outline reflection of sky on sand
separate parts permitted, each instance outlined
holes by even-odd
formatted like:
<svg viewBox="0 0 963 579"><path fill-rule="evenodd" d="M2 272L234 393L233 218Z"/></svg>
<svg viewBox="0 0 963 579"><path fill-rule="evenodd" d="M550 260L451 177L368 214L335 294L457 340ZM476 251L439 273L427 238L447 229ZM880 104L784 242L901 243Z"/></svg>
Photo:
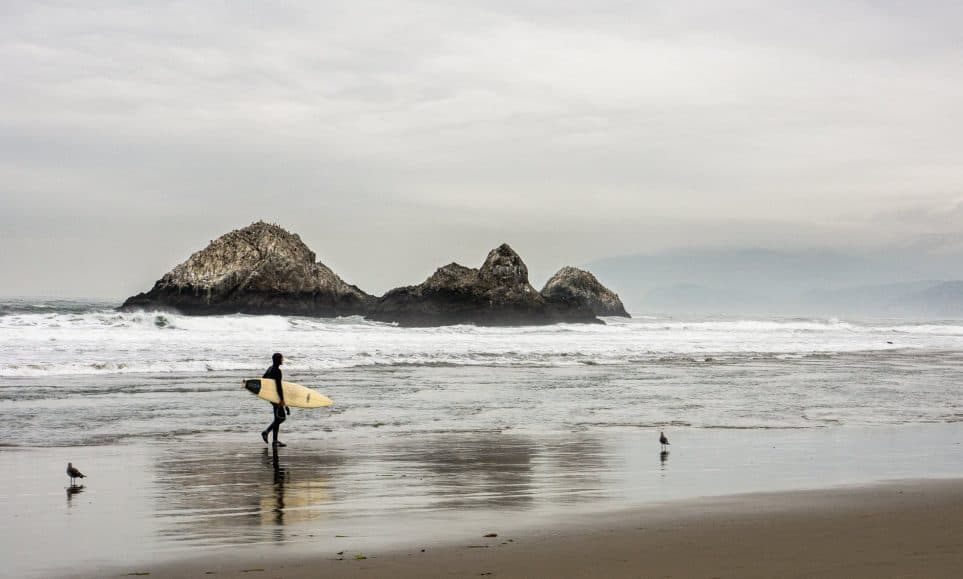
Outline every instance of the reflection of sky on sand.
<svg viewBox="0 0 963 579"><path fill-rule="evenodd" d="M328 480L321 476L310 480L288 480L290 475L287 468L282 466L276 448L270 453L274 478L270 489L261 484L260 498L261 525L274 525L281 528L285 523L290 524L305 522L322 516L320 511L314 507L332 501ZM267 448L264 454L268 454Z"/></svg>
<svg viewBox="0 0 963 579"><path fill-rule="evenodd" d="M590 437L547 441L512 435L483 433L468 435L424 436L385 440L346 448L314 442L297 443L273 453L265 447L233 446L222 443L196 443L188 453L178 447L163 447L157 459L152 462L155 509L160 523L159 536L162 540L199 546L230 545L283 541L288 543L313 542L319 537L412 535L407 522L419 517L434 517L433 522L457 526L456 522L443 522L454 513L477 512L493 515L575 504L603 494L601 474L608 470L603 445Z"/></svg>
<svg viewBox="0 0 963 579"><path fill-rule="evenodd" d="M672 430L672 455L660 454L657 432L574 433L564 436L532 436L487 432L371 438L360 441L335 436L312 440L288 438L289 446L274 453L260 442L216 437L196 438L188 442L65 448L0 448L0 471L8 474L0 495L0 537L5 557L3 572L12 577L64 575L64 571L124 575L140 563L224 550L270 545L275 553L370 551L397 545L428 545L537 526L552 528L576 515L692 497L834 486L898 478L961 476L959 453L963 423L892 428L780 430ZM70 490L63 468L70 459L88 475L83 489Z"/></svg>
<svg viewBox="0 0 963 579"><path fill-rule="evenodd" d="M440 441L421 449L409 443L393 443L385 452L388 470L397 473L402 473L405 486L422 497L423 505L413 504L415 508L443 509L490 508L522 508L532 501L535 489L533 479L533 459L536 449L531 441L497 434L491 435L481 434L479 438L455 437L444 442Z"/></svg>
<svg viewBox="0 0 963 579"><path fill-rule="evenodd" d="M231 544L286 540L286 535L276 532L285 525L302 523L325 516L324 504L332 500L331 485L328 472L340 462L338 456L325 453L319 447L310 452L293 450L289 453L273 453L266 447L236 447L231 444L194 444L189 454L178 448L165 448L153 463L156 509L164 524L160 532L164 538L199 545Z"/></svg>
<svg viewBox="0 0 963 579"><path fill-rule="evenodd" d="M194 444L190 453L169 446L152 462L156 510L162 522L161 535L171 540L203 544L231 544L277 540L276 527L306 523L357 526L359 520L376 520L384 526L383 517L406 514L471 510L527 510L544 503L568 504L599 488L597 473L605 459L598 443L588 440L543 443L530 438L496 434L415 437L353 447L350 461L346 450L315 443L292 445L273 453L266 448L231 447L221 444Z"/></svg>

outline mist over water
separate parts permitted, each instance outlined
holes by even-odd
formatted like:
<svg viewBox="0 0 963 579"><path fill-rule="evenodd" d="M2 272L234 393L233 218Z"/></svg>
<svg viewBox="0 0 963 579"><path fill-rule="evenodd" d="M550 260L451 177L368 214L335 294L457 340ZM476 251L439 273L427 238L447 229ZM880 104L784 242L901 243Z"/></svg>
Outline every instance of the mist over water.
<svg viewBox="0 0 963 579"><path fill-rule="evenodd" d="M316 388L336 400L332 409L296 412L284 429L301 437L378 437L417 433L479 432L556 433L661 427L726 428L805 428L846 425L952 422L963 420L960 374L963 369L963 323L859 322L811 319L607 319L607 324L514 328L453 327L408 329L351 318L329 319L245 315L196 317L156 312L119 313L106 304L6 302L0 315L0 407L21 417L21 427L5 444L45 446L103 444L130 439L160 439L199 434L248 433L266 419L268 405L240 390L241 379L261 375L275 350L286 353L285 377Z"/></svg>

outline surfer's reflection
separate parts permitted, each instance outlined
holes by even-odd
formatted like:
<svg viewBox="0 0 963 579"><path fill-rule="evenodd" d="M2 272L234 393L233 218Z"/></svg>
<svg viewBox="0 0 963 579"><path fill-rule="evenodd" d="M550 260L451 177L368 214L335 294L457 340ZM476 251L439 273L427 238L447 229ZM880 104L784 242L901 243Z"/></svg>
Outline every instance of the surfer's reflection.
<svg viewBox="0 0 963 579"><path fill-rule="evenodd" d="M332 474L336 473L342 460L340 455L325 448L280 449L277 455L270 446L261 447L253 452L248 448L224 442L211 444L198 443L189 454L173 448L163 450L151 464L150 476L154 479L157 512L172 513L167 517L161 517L160 535L182 541L201 541L204 545L229 541L235 543L291 540L283 535L292 524L300 524L323 517L329 512L325 505L332 499Z"/></svg>
<svg viewBox="0 0 963 579"><path fill-rule="evenodd" d="M272 510L274 517L274 523L279 526L283 525L284 513L284 486L286 471L280 465L277 447L272 447L272 462L274 477L274 492L275 504Z"/></svg>
<svg viewBox="0 0 963 579"><path fill-rule="evenodd" d="M276 447L272 449L272 465L274 473L274 479L275 485L283 481L285 474L285 469L281 468L278 452Z"/></svg>
<svg viewBox="0 0 963 579"><path fill-rule="evenodd" d="M273 476L270 488L263 488L260 499L261 525L275 527L273 532L275 540L281 541L285 539L282 528L285 524L298 523L320 517L323 511L319 507L331 499L328 477L315 475L311 478L301 479L308 471L297 456L287 458L294 461L293 466L283 466L276 448L271 450L270 461ZM269 451L265 449L265 459Z"/></svg>

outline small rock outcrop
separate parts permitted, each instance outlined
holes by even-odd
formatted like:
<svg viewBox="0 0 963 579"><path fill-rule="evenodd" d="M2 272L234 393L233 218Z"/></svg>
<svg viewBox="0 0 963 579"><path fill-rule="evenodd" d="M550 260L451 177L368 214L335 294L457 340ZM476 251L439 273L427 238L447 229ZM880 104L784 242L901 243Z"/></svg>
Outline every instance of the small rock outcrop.
<svg viewBox="0 0 963 579"><path fill-rule="evenodd" d="M601 284L594 275L589 272L574 267L568 266L562 268L549 280L541 291L541 295L550 302L570 305L582 309L587 309L597 316L613 316L630 317L618 295Z"/></svg>
<svg viewBox="0 0 963 579"><path fill-rule="evenodd" d="M322 263L316 261L315 253L303 243L298 235L290 233L278 226L260 221L221 236L158 280L150 291L128 298L120 309L171 309L189 314L228 314L233 313L295 315L326 317L364 314L375 299L353 285L349 285Z"/></svg>
<svg viewBox="0 0 963 579"><path fill-rule="evenodd" d="M393 289L377 300L367 318L375 321L394 322L406 326L431 326L468 323L479 325L531 325L564 322L600 322L591 311L565 303L548 301L529 284L527 266L510 246L503 244L490 252L480 269L469 268L455 263L440 268L421 284Z"/></svg>

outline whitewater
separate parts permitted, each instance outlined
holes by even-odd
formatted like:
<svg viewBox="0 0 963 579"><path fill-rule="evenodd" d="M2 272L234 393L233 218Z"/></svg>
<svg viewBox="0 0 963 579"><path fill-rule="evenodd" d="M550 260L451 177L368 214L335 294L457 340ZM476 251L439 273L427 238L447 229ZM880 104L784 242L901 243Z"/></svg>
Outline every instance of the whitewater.
<svg viewBox="0 0 963 579"><path fill-rule="evenodd" d="M119 312L106 303L51 302L7 303L0 307L0 376L25 376L249 370L260 369L273 351L284 351L292 371L312 371L380 365L459 365L508 366L629 365L677 360L732 362L769 357L787 358L860 352L912 352L957 351L963 349L963 323L850 322L833 319L721 319L681 320L643 316L631 319L607 318L605 325L571 324L535 327L477 327L468 325L413 329L366 321L359 317L328 319L272 316L188 316L159 312Z"/></svg>
<svg viewBox="0 0 963 579"><path fill-rule="evenodd" d="M239 390L242 378L262 375L274 351L284 352L286 378L319 389L337 402L330 412L303 412L285 428L307 436L387 436L417 433L476 432L561 432L649 428L665 425L690 428L808 428L828 426L959 422L963 417L960 381L963 370L963 322L890 320L677 318L653 316L605 319L606 324L484 328L472 326L410 329L353 318L324 319L274 316L186 316L165 312L118 312L114 303L53 300L8 300L0 304L0 409L23 416L23 428L5 444L97 444L132 438L246 432L264 419L265 405ZM65 428L69 421L83 428Z"/></svg>

